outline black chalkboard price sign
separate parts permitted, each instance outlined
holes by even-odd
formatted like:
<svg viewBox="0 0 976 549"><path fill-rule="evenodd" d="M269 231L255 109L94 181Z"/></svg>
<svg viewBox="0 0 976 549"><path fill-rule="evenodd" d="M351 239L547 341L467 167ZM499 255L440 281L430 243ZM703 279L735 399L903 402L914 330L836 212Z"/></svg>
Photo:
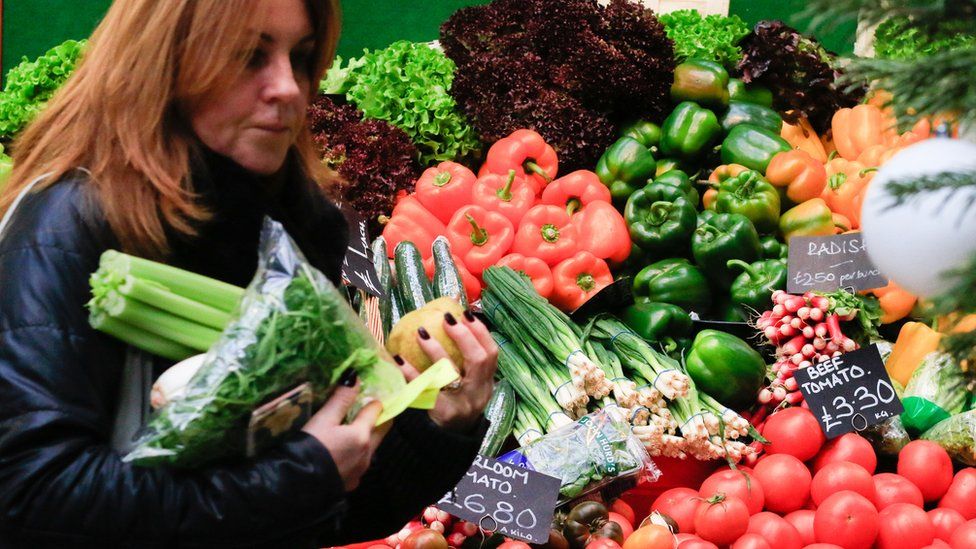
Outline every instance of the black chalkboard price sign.
<svg viewBox="0 0 976 549"><path fill-rule="evenodd" d="M787 291L792 294L801 294L807 291L819 291L830 292L845 288L857 291L882 287L887 285L888 281L871 261L866 252L861 233L850 233L838 235L817 237L794 237L790 239L789 247Z"/></svg>
<svg viewBox="0 0 976 549"><path fill-rule="evenodd" d="M349 228L349 243L341 269L343 278L355 287L377 297L384 298L385 291L380 282L373 263L367 224L357 212L347 205L339 203L339 206L347 220Z"/></svg>
<svg viewBox="0 0 976 549"><path fill-rule="evenodd" d="M479 455L457 486L437 503L439 508L453 515L478 525L482 528L531 543L545 543L548 538L561 483L559 479Z"/></svg>
<svg viewBox="0 0 976 549"><path fill-rule="evenodd" d="M832 359L798 370L794 374L800 389L811 411L818 419L827 438L831 439L849 432L862 430L872 425L877 424L902 413L904 409L892 385L877 346L872 346L846 353Z"/></svg>

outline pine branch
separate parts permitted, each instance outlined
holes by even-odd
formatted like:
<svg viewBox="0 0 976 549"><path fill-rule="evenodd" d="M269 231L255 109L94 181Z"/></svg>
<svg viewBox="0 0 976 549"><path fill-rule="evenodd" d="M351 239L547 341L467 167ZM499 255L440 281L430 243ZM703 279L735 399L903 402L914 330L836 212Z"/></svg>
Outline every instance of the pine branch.
<svg viewBox="0 0 976 549"><path fill-rule="evenodd" d="M951 283L944 293L931 299L931 314L935 316L949 315L951 317L961 317L967 314L976 313L976 256L972 256L963 267L948 271L943 277ZM941 326L939 331L949 331Z"/></svg>
<svg viewBox="0 0 976 549"><path fill-rule="evenodd" d="M938 173L915 176L904 180L897 180L886 184L893 200L887 207L891 208L896 207L918 198L918 195L937 191L950 190L945 199L944 204L954 199L957 193L966 190L974 191L967 200L967 204L963 211L968 211L970 207L976 203L976 172L942 172Z"/></svg>
<svg viewBox="0 0 976 549"><path fill-rule="evenodd" d="M943 337L941 344L941 349L951 356L956 362L961 364L968 361L971 369L976 362L976 331L972 331L955 334L949 334Z"/></svg>
<svg viewBox="0 0 976 549"><path fill-rule="evenodd" d="M806 8L797 16L798 20L809 21L808 32L828 31L846 23L858 21L859 16L866 25L874 25L891 16L908 16L920 24L927 24L950 19L967 19L976 21L976 0L809 0Z"/></svg>

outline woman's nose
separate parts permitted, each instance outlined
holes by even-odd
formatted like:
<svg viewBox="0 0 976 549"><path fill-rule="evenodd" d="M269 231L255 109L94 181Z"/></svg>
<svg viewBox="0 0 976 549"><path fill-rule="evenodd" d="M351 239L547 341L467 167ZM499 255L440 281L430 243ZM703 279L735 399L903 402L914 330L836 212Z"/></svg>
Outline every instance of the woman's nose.
<svg viewBox="0 0 976 549"><path fill-rule="evenodd" d="M269 72L264 90L264 100L271 102L289 102L294 100L302 95L302 91L295 74L290 58L286 55L278 56L268 67Z"/></svg>

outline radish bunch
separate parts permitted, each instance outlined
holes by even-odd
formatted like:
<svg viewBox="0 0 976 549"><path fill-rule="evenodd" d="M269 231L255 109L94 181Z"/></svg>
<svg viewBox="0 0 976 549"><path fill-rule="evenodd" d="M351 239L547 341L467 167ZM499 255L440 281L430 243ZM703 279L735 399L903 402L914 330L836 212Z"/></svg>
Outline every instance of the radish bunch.
<svg viewBox="0 0 976 549"><path fill-rule="evenodd" d="M759 403L766 405L777 406L784 402L794 405L802 404L803 399L794 376L795 371L857 349L859 344L842 333L840 322L852 320L856 314L856 310L846 317L830 312L830 301L828 297L809 292L801 296L789 294L778 289L772 296L774 305L772 309L763 313L756 322L756 326L776 349L777 362L772 366L777 378L759 393Z"/></svg>
<svg viewBox="0 0 976 549"><path fill-rule="evenodd" d="M441 510L434 506L428 506L418 520L411 521L398 532L386 538L383 543L392 548L399 548L403 542L412 534L420 530L427 529L435 531L444 536L450 548L459 548L469 538L478 534L478 526L474 523L458 519L445 511Z"/></svg>

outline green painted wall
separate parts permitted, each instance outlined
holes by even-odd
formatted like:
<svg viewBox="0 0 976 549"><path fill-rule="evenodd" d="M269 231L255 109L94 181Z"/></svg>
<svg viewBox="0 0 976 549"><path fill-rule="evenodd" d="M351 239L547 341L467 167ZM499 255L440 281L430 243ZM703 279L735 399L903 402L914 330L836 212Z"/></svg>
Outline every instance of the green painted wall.
<svg viewBox="0 0 976 549"><path fill-rule="evenodd" d="M427 0L407 2L403 0L343 0L344 26L339 52L343 57L358 56L364 48L382 47L398 39L422 41L437 39L439 24L458 8L483 3L487 0ZM112 0L3 0L3 44L2 67L4 74L24 56L34 58L53 46L69 38L82 38L89 35ZM732 0L730 10L752 23L762 19L782 19L793 25L802 25L802 21L794 21L795 15L806 3L802 0ZM847 27L821 37L828 48L842 53L851 52L853 41L853 27Z"/></svg>

